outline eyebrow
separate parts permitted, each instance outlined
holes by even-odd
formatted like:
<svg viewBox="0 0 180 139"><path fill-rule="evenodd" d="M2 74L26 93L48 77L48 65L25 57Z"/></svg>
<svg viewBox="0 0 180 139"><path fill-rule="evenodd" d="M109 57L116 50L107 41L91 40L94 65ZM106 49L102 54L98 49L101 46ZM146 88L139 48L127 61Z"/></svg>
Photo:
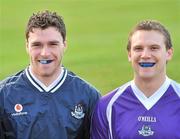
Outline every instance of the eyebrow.
<svg viewBox="0 0 180 139"><path fill-rule="evenodd" d="M41 44L41 42L37 41L35 41L30 44L34 45L37 44Z"/></svg>
<svg viewBox="0 0 180 139"><path fill-rule="evenodd" d="M54 41L50 41L47 43L57 43L55 44L61 43L59 41L55 40Z"/></svg>
<svg viewBox="0 0 180 139"><path fill-rule="evenodd" d="M49 44L50 43L57 43L55 44L60 43L60 42L56 40L52 40L54 41L50 41L46 42ZM41 44L41 41L35 41L30 44Z"/></svg>
<svg viewBox="0 0 180 139"><path fill-rule="evenodd" d="M158 44L153 44L149 46L153 46L152 47L154 46L159 47L162 47Z"/></svg>
<svg viewBox="0 0 180 139"><path fill-rule="evenodd" d="M148 47L154 47L152 46L160 47L162 47L158 44L150 44L152 45L148 45ZM132 46L134 47L143 47L143 45L142 45L137 44L137 45Z"/></svg>

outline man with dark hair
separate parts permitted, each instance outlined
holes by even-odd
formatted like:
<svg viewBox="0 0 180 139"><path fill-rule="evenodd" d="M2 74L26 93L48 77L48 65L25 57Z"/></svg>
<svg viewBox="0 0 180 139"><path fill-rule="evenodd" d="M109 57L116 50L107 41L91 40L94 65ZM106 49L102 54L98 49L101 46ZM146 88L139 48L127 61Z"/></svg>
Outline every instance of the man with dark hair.
<svg viewBox="0 0 180 139"><path fill-rule="evenodd" d="M64 22L61 16L57 15L57 13L48 11L43 11L32 15L29 20L26 30L26 50L30 59L30 64L26 69L21 71L15 75L3 80L0 84L0 106L7 115L7 118L14 128L17 139L90 139L89 135L91 116L94 106L99 98L100 96L98 91L88 83L62 66L62 59L67 46L66 39L66 30Z"/></svg>
<svg viewBox="0 0 180 139"><path fill-rule="evenodd" d="M94 139L146 139L144 138L153 139L180 139L180 85L166 76L166 68L167 62L171 60L173 53L172 45L169 32L167 30L162 24L156 21L150 20L139 22L131 32L128 39L128 43L127 47L128 53L128 58L132 65L134 72L134 79L131 81L119 87L111 92L107 95L100 99L100 101L98 102L93 115L92 123L91 138Z"/></svg>

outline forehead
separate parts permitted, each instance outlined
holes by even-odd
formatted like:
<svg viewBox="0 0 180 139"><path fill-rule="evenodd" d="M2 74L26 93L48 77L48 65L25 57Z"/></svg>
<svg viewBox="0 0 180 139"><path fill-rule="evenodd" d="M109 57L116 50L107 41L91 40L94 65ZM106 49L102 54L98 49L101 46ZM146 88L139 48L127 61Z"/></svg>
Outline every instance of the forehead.
<svg viewBox="0 0 180 139"><path fill-rule="evenodd" d="M38 28L33 28L31 32L29 32L29 36L28 40L50 40L54 39L59 40L63 40L61 33L54 27L49 27L44 29Z"/></svg>
<svg viewBox="0 0 180 139"><path fill-rule="evenodd" d="M137 31L132 35L131 40L131 44L132 46L141 45L165 45L165 39L163 35L163 34L158 31L152 30L148 31L144 30L139 30Z"/></svg>

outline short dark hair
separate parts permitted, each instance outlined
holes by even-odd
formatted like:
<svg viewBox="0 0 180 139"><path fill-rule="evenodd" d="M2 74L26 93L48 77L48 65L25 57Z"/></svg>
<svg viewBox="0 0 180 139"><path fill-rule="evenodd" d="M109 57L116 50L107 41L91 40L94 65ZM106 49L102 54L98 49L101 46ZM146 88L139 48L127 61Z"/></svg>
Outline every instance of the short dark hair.
<svg viewBox="0 0 180 139"><path fill-rule="evenodd" d="M29 19L26 29L26 38L28 41L29 33L30 32L32 32L34 28L38 28L45 29L49 27L53 27L57 28L57 29L61 34L63 38L63 41L65 41L66 37L66 29L63 19L63 17L56 14L58 13L54 12L51 12L47 10L39 12L36 13L33 13L33 14Z"/></svg>
<svg viewBox="0 0 180 139"><path fill-rule="evenodd" d="M145 20L140 22L132 29L132 30L129 35L128 39L127 50L129 51L131 47L131 40L134 33L139 30L151 31L152 30L160 32L163 36L164 36L165 40L166 49L170 49L172 46L171 38L169 33L167 29L159 22L154 20Z"/></svg>

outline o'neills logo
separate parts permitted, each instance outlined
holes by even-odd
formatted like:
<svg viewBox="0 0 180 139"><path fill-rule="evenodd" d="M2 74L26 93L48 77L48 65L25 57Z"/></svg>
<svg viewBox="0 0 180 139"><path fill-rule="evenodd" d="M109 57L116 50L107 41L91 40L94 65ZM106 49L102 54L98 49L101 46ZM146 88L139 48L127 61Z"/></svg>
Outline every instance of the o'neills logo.
<svg viewBox="0 0 180 139"><path fill-rule="evenodd" d="M13 113L10 115L14 116L27 115L27 112L22 112L23 110L23 106L20 104L16 104L14 107L14 109L16 113Z"/></svg>
<svg viewBox="0 0 180 139"><path fill-rule="evenodd" d="M14 110L17 112L21 112L23 110L23 106L21 104L17 104L14 106Z"/></svg>

